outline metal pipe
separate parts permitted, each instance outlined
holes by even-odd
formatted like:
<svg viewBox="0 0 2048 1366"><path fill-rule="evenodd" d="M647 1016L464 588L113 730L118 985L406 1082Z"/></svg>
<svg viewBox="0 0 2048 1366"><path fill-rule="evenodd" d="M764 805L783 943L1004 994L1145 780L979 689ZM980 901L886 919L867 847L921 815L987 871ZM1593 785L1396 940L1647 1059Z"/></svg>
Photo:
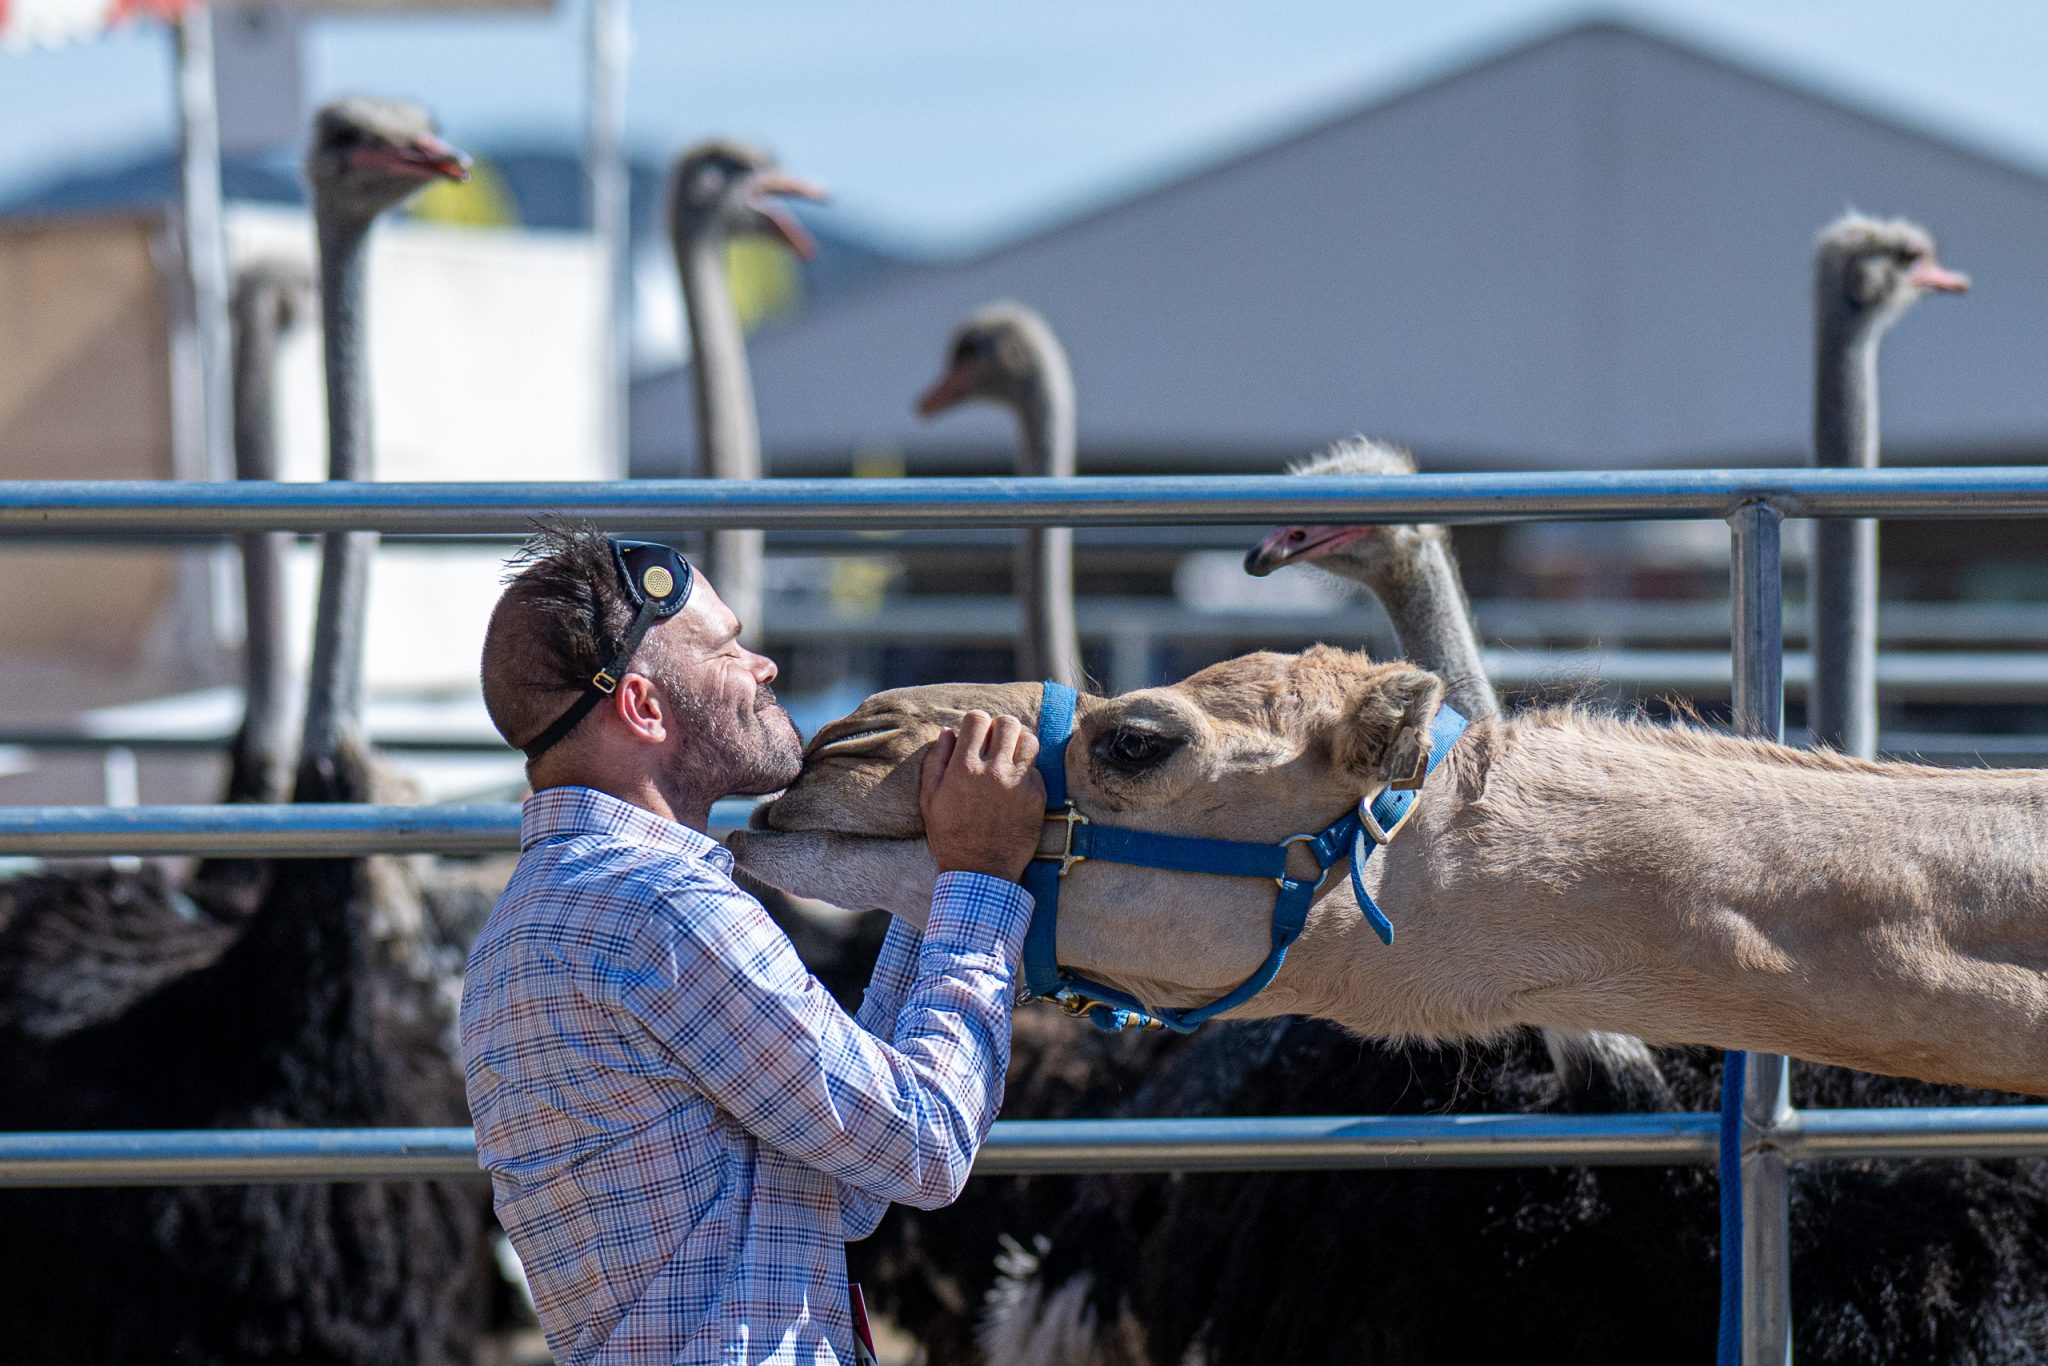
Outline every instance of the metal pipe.
<svg viewBox="0 0 2048 1366"><path fill-rule="evenodd" d="M974 1168L977 1176L1128 1172L1447 1168L1535 1165L1664 1165L1711 1163L1715 1154L1715 1116L1706 1112L1592 1115L1363 1116L1125 1120L1010 1120L997 1122ZM462 1178L481 1179L470 1129L432 1128L0 1134L0 1187L178 1185ZM1958 1157L1989 1158L2048 1155L2048 1106L1803 1111L1785 1132L1786 1150L1795 1160Z"/></svg>
<svg viewBox="0 0 2048 1366"><path fill-rule="evenodd" d="M193 329L197 408L188 430L198 437L200 458L195 467L211 479L224 479L233 472L230 355L229 287L220 160L219 127L212 13L207 5L186 8L175 26L181 233Z"/></svg>
<svg viewBox="0 0 2048 1366"><path fill-rule="evenodd" d="M1248 476L902 479L670 480L504 484L327 482L318 484L112 481L24 481L0 485L0 535L218 537L271 529L311 534L358 530L418 534L524 534L543 513L652 532L713 528L951 528L1068 525L1254 525L1291 521L1499 523L1551 520L1674 520L1730 517L1747 504L1768 504L1793 517L1860 515L1941 519L2048 515L2048 467L1930 469L1642 471L1331 477Z"/></svg>
<svg viewBox="0 0 2048 1366"><path fill-rule="evenodd" d="M586 35L586 167L591 235L598 255L603 302L598 350L600 447L622 478L628 471L627 423L631 336L631 270L629 174L623 151L631 21L626 0L591 0Z"/></svg>
<svg viewBox="0 0 2048 1366"><path fill-rule="evenodd" d="M214 806L0 808L0 855L31 855L49 858L103 857L112 855L242 857L357 857L372 854L480 854L518 849L519 807L512 804L404 806L340 804L251 804Z"/></svg>
<svg viewBox="0 0 2048 1366"><path fill-rule="evenodd" d="M509 803L394 805L298 803L121 807L0 807L0 856L71 858L123 856L300 857L353 857L408 854L479 855L515 851L519 846L520 806ZM713 833L744 827L758 799L736 798L714 802L710 818Z"/></svg>
<svg viewBox="0 0 2048 1366"><path fill-rule="evenodd" d="M1789 1199L1790 1177L1787 1155L1777 1142L1779 1130L1791 1120L1788 1059L1778 1055L1751 1054L1745 1070L1741 1108L1744 1132L1740 1173L1743 1223L1741 1241L1741 1359L1745 1366L1786 1366L1791 1346ZM1734 725L1737 732L1777 742L1783 736L1782 513L1769 503L1751 503L1729 517L1732 538L1731 575Z"/></svg>
<svg viewBox="0 0 2048 1366"><path fill-rule="evenodd" d="M118 747L148 754L217 754L225 751L235 738L232 734L150 735L124 732L99 734L61 728L29 727L17 729L0 728L0 746L59 752L78 751L97 753ZM381 751L512 756L517 754L501 740L484 737L443 737L418 735L372 738L371 745Z"/></svg>

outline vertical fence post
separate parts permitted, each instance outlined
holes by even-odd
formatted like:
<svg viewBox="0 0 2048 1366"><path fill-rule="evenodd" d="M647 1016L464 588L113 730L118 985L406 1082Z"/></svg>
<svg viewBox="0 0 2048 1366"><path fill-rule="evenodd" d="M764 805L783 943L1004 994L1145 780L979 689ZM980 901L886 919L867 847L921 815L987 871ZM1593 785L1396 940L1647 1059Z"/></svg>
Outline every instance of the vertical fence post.
<svg viewBox="0 0 2048 1366"><path fill-rule="evenodd" d="M586 168L590 228L600 262L602 304L600 328L599 443L622 479L629 473L629 383L633 304L629 168L624 147L630 28L627 0L591 0L587 34L587 89Z"/></svg>
<svg viewBox="0 0 2048 1366"><path fill-rule="evenodd" d="M1792 1348L1789 1287L1789 1170L1785 1154L1774 1140L1775 1131L1790 1118L1788 1059L1774 1055L1751 1055L1747 1061L1742 1094L1743 1137L1741 1167L1742 1366L1787 1366ZM1781 512L1773 505L1755 501L1732 514L1733 720L1738 733L1776 741L1782 738L1783 716Z"/></svg>
<svg viewBox="0 0 2048 1366"><path fill-rule="evenodd" d="M196 412L190 420L198 458L182 472L184 477L219 480L233 477L229 350L228 283L216 94L212 15L202 4L186 11L175 26L182 240L196 361L196 385L185 395Z"/></svg>

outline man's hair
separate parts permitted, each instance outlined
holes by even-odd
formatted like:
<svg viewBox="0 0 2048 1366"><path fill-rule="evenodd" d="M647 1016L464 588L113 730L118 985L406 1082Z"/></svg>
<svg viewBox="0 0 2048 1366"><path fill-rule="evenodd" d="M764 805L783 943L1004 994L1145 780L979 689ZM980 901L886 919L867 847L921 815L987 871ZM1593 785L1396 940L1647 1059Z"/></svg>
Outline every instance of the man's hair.
<svg viewBox="0 0 2048 1366"><path fill-rule="evenodd" d="M585 523L545 522L507 563L506 588L492 614L483 648L481 673L485 705L498 732L515 748L534 739L618 652L635 612L620 582L609 539Z"/></svg>

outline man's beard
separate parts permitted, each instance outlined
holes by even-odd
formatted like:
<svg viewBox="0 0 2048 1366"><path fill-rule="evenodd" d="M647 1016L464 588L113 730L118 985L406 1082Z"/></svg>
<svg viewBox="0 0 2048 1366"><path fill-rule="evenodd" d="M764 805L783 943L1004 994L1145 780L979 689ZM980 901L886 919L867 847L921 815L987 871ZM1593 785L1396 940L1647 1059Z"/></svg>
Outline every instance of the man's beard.
<svg viewBox="0 0 2048 1366"><path fill-rule="evenodd" d="M678 758L689 786L712 797L755 796L777 791L794 781L801 767L802 744L789 717L779 706L772 688L762 683L746 712L735 711L676 687L666 687L685 729L685 741Z"/></svg>

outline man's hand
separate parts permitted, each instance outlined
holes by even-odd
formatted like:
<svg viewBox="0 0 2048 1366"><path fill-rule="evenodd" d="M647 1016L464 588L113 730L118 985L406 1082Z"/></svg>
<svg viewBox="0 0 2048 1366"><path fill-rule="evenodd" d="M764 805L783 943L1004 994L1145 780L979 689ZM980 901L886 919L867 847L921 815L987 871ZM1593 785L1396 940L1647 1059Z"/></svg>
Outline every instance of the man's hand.
<svg viewBox="0 0 2048 1366"><path fill-rule="evenodd" d="M922 766L920 798L928 842L940 872L967 871L1018 881L1036 849L1045 812L1045 786L1033 766L1038 750L1037 738L1014 717L993 718L978 710L965 713L958 728L944 728Z"/></svg>

